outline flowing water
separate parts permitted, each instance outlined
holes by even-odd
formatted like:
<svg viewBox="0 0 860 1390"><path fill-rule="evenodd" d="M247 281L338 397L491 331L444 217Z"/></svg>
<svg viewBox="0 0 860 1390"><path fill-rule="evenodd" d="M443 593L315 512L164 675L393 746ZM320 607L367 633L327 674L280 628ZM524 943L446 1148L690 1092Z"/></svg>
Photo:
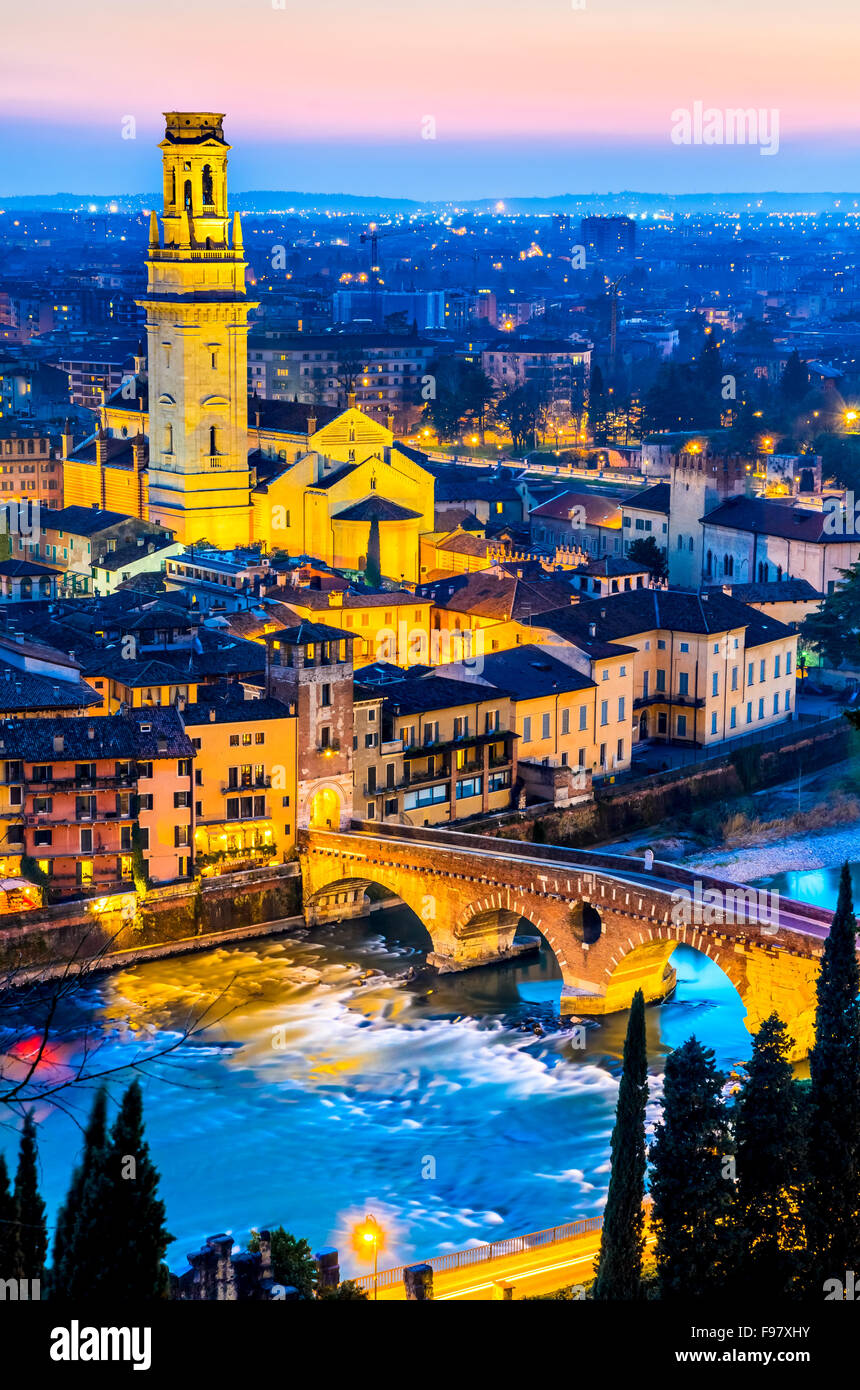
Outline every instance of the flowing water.
<svg viewBox="0 0 860 1390"><path fill-rule="evenodd" d="M170 1230L177 1238L167 1257L177 1270L208 1234L227 1230L243 1241L250 1227L281 1223L313 1245L338 1245L344 1270L366 1272L349 1240L356 1221L372 1210L387 1232L382 1266L596 1214L605 1202L609 1146L627 1015L588 1024L584 1048L556 1021L561 984L554 958L547 951L517 964L440 977L403 978L422 961L427 939L413 915L402 908L316 930L311 936L280 937L142 965L102 979L66 1008L51 1065L60 1069L82 1045L84 1030L99 1041L98 1066L117 1067L178 1042L170 1057L150 1061L143 1078L148 1139L161 1174ZM652 1122L666 1053L693 1032L713 1048L726 1071L750 1052L741 1001L715 964L686 947L674 954L679 983L672 999L647 1014ZM44 1104L38 1112L43 1183L51 1218L65 1189L92 1092L76 1091L73 1116ZM209 1006L208 1030L183 1040L183 1030ZM16 1136L9 1130L1 1145L11 1160Z"/></svg>

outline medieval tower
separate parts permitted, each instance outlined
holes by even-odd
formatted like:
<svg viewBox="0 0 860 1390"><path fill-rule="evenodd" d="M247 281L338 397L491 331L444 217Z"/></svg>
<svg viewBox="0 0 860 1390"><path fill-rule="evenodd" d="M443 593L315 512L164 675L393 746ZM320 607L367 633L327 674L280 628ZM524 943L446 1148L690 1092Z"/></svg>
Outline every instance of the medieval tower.
<svg viewBox="0 0 860 1390"><path fill-rule="evenodd" d="M238 212L233 216L231 237L227 201L227 153L222 114L203 112L166 112L166 134L160 145L163 157L163 204L162 231L155 211L151 212L146 293L140 303L146 310L149 392L149 518L176 532L176 539L187 545L205 539L222 548L247 544L251 537L247 427L247 354L248 312L257 305L247 298L241 229Z"/></svg>

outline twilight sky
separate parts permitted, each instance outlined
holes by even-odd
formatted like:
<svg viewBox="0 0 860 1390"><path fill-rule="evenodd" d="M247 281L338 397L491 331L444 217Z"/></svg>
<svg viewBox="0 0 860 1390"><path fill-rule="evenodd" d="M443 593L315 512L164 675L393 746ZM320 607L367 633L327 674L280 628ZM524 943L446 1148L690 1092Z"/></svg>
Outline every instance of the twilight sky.
<svg viewBox="0 0 860 1390"><path fill-rule="evenodd" d="M0 62L0 194L65 191L107 193L156 189L162 110L203 109L226 112L233 189L275 188L452 199L635 189L673 192L856 189L860 184L856 0L506 0L145 0L32 0L5 7ZM748 146L673 144L672 113L698 101L708 108L753 108L779 111L779 152L769 157ZM121 139L123 117L136 120L136 139Z"/></svg>

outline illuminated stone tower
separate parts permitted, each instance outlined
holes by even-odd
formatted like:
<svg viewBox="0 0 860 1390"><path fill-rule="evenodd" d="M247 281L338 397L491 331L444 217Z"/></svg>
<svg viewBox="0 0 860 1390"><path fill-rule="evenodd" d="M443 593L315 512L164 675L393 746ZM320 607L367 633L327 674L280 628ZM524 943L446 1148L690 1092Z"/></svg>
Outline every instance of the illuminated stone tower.
<svg viewBox="0 0 860 1390"><path fill-rule="evenodd" d="M163 155L163 239L154 210L150 222L147 293L140 302L145 307L148 342L149 415L149 518L175 530L178 540L188 544L205 538L222 547L247 544L251 538L247 426L247 357L248 311L257 305L247 298L241 229L238 212L229 226L226 173L228 145L223 137L222 114L203 112L166 112L166 135L160 145Z"/></svg>

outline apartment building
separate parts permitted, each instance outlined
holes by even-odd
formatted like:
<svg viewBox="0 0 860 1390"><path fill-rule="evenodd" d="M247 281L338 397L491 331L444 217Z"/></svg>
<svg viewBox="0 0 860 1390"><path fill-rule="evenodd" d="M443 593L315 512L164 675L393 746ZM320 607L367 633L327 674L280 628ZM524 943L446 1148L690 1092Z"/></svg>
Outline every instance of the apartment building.
<svg viewBox="0 0 860 1390"><path fill-rule="evenodd" d="M516 738L511 700L504 694L433 674L418 679L406 675L374 684L355 682L354 780L355 813L369 820L381 819L419 826L441 824L509 809L517 776Z"/></svg>
<svg viewBox="0 0 860 1390"><path fill-rule="evenodd" d="M62 571L62 586L67 593L80 595L112 593L121 582L141 572L159 569L167 557L182 554L182 546L174 542L172 532L134 517L94 507L70 506L54 511L41 508L33 520L32 527L12 537L12 558L42 561Z"/></svg>
<svg viewBox="0 0 860 1390"><path fill-rule="evenodd" d="M132 886L136 853L150 882L156 884L187 878L191 875L194 750L175 709L132 712L106 719L83 717L5 720L0 727L0 767L3 779L0 817L5 831L4 846L19 859L35 864L46 885L59 894L91 889L113 890Z"/></svg>
<svg viewBox="0 0 860 1390"><path fill-rule="evenodd" d="M431 646L431 600L403 590L379 592L353 592L331 589L325 591L299 587L283 590L285 602L302 618L339 628L353 638L353 658L356 669L377 661L389 662L401 667L434 664L436 659Z"/></svg>
<svg viewBox="0 0 860 1390"><path fill-rule="evenodd" d="M636 743L649 740L703 747L746 734L761 732L793 719L797 634L781 622L716 590L699 595L673 590L644 589L599 600L591 600L543 617L544 625L559 637L575 643L585 634L611 643L624 642L633 652L634 691L627 709L628 736Z"/></svg>
<svg viewBox="0 0 860 1390"><path fill-rule="evenodd" d="M63 479L60 441L41 428L14 421L0 421L0 508L5 503L13 501L39 504L49 508L61 508L63 504Z"/></svg>
<svg viewBox="0 0 860 1390"><path fill-rule="evenodd" d="M251 335L248 346L248 392L270 399L336 407L346 404L349 392L354 392L357 404L370 414L384 417L387 413L421 405L422 380L438 351L438 344L420 337L404 334L375 334L371 335L323 334L280 339Z"/></svg>
<svg viewBox="0 0 860 1390"><path fill-rule="evenodd" d="M621 502L623 551L626 556L634 542L652 537L659 548L665 552L668 546L670 500L671 489L667 482L658 482Z"/></svg>
<svg viewBox="0 0 860 1390"><path fill-rule="evenodd" d="M203 690L197 703L185 705L183 723L195 751L194 782L194 846L196 863L202 868L218 862L272 862L287 857L295 845L296 774L296 716L288 704L274 698L242 699L242 692L233 689L221 694Z"/></svg>

